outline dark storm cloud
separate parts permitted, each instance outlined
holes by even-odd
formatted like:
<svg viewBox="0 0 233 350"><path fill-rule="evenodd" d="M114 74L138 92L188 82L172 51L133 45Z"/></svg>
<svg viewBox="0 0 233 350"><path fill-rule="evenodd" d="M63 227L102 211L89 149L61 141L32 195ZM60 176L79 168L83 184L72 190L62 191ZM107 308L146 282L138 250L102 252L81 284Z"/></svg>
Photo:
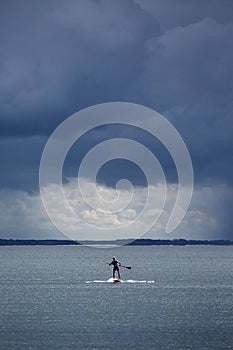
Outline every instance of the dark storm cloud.
<svg viewBox="0 0 233 350"><path fill-rule="evenodd" d="M82 107L110 100L124 100L127 90L141 71L143 67L144 57L144 44L147 39L156 36L159 30L158 23L152 17L131 1L124 1L71 1L67 3L62 1L40 3L25 1L11 3L2 10L0 20L2 24L1 40L4 51L1 57L1 84L0 88L1 108L1 133L6 135L45 134L49 134L59 122Z"/></svg>
<svg viewBox="0 0 233 350"><path fill-rule="evenodd" d="M0 141L0 154L1 164L0 185L0 189L4 188L16 190L23 190L31 193L38 189L39 183L39 171L38 171L40 159L47 140L47 138L43 137L33 136L35 137L19 138L5 138Z"/></svg>
<svg viewBox="0 0 233 350"><path fill-rule="evenodd" d="M212 18L221 23L225 23L232 22L232 0L206 0L202 1L188 0L143 0L136 0L136 2L140 4L142 8L159 20L160 26L163 31L170 29L175 27L186 26L190 24L198 22L205 18Z"/></svg>
<svg viewBox="0 0 233 350"><path fill-rule="evenodd" d="M148 57L145 70L141 79L141 93L147 104L153 107L157 106L173 123L181 133L191 153L194 163L199 165L199 169L196 168L198 179L204 175L206 166L211 165L213 170L209 176L216 178L220 175L222 182L225 176L231 182L233 173L229 173L229 165L231 168L233 143L232 135L233 131L233 48L232 44L233 24L220 24L211 19L203 19L202 21L185 27L178 27L168 31L157 38L147 41ZM222 166L219 170L220 160Z"/></svg>

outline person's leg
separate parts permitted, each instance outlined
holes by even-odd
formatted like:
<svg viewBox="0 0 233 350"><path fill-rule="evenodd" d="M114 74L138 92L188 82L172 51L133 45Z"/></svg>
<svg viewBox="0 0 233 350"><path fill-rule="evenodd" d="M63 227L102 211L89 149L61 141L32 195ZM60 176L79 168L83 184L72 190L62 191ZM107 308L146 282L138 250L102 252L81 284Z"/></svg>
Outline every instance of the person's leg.
<svg viewBox="0 0 233 350"><path fill-rule="evenodd" d="M118 278L121 279L120 270L118 266L117 270L118 274Z"/></svg>
<svg viewBox="0 0 233 350"><path fill-rule="evenodd" d="M113 280L115 278L115 274L116 268L114 265L113 270Z"/></svg>

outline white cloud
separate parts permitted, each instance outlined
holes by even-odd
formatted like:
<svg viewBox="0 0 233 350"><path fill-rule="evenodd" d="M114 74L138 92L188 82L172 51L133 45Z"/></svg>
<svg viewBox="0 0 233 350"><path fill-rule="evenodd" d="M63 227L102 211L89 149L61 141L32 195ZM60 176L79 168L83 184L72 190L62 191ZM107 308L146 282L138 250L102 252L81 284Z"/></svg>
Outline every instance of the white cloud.
<svg viewBox="0 0 233 350"><path fill-rule="evenodd" d="M22 191L6 190L0 190L0 220L1 224L0 229L0 236L3 238L30 238L32 237L40 239L41 238L48 238L58 236L60 236L57 231L49 220L44 210L40 197L37 195L30 195L27 193Z"/></svg>
<svg viewBox="0 0 233 350"><path fill-rule="evenodd" d="M70 209L67 202L65 207L58 201L57 194L57 189L55 185L49 187L50 209L58 224L78 239L110 239L139 237L140 230L144 230L155 216L159 213L161 208L156 207L156 198L153 199L146 213L143 214L138 222L136 231L129 226L126 237L117 237L113 234L110 238L109 235L98 237L99 232L98 229L88 231L87 221L92 227L99 226L103 228L118 228L125 225L131 224L139 213L141 208L141 200L147 192L147 188L136 188L135 194L136 198L132 203L133 207L124 208L124 195L119 197L122 204L122 210L114 213L102 211L96 211L90 208L88 210L84 203L80 205L81 202L79 197L80 193L74 185L77 182L71 178L69 183L65 185L65 191L71 194L72 200L72 206L78 201L80 210L74 214ZM228 233L223 231L227 228L226 220L230 221L230 216L222 217L221 207L224 201L227 203L230 199L233 191L225 186L220 186L213 188L208 187L196 188L193 195L191 206L183 221L173 234L167 235L164 232L176 194L175 186L169 185L168 192L167 203L158 222L146 235L146 237L155 238L165 238L216 239L229 238ZM7 238L62 238L47 216L39 195L29 195L25 192L8 190L1 190L0 205L1 218L0 236ZM115 189L101 187L104 191L115 193ZM157 184L157 196L161 196L161 188ZM90 200L94 193L89 193ZM86 187L89 183L86 179ZM95 231L96 235L92 236Z"/></svg>
<svg viewBox="0 0 233 350"><path fill-rule="evenodd" d="M82 219L87 222L93 225L97 225L103 227L108 227L109 225L114 227L120 225L121 225L121 223L116 214L105 213L105 212L93 210L85 210L80 213Z"/></svg>

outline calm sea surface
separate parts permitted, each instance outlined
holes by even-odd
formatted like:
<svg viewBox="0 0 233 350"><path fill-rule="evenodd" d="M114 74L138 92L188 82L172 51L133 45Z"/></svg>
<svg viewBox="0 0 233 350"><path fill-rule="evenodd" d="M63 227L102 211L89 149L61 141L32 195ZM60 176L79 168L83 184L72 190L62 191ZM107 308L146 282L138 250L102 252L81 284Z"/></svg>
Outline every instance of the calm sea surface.
<svg viewBox="0 0 233 350"><path fill-rule="evenodd" d="M123 247L115 249L101 249L73 246L67 247L63 246L57 247L23 246L25 247L0 247L0 350L43 349L56 350L61 349L100 350L117 349L125 350L157 349L198 350L233 349L233 247ZM111 268L106 264L114 255L126 265L132 266L132 270L122 269L122 279L129 282L115 284L106 282L111 276Z"/></svg>

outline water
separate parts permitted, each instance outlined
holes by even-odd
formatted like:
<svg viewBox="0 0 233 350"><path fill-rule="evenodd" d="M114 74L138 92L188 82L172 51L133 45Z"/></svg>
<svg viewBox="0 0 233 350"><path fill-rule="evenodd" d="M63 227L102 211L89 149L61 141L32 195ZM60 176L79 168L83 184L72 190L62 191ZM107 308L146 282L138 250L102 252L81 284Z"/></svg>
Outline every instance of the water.
<svg viewBox="0 0 233 350"><path fill-rule="evenodd" d="M157 349L198 350L233 349L233 247L210 247L206 246L196 247L123 247L115 249L97 249L82 247L38 247L23 246L25 247L0 247L0 350L51 349L79 349L83 350L106 349L127 349L137 350ZM111 268L106 264L114 254L125 264L132 266L132 270L121 269L123 280L132 281L118 284L105 282L111 277ZM104 281L98 283L93 281Z"/></svg>

